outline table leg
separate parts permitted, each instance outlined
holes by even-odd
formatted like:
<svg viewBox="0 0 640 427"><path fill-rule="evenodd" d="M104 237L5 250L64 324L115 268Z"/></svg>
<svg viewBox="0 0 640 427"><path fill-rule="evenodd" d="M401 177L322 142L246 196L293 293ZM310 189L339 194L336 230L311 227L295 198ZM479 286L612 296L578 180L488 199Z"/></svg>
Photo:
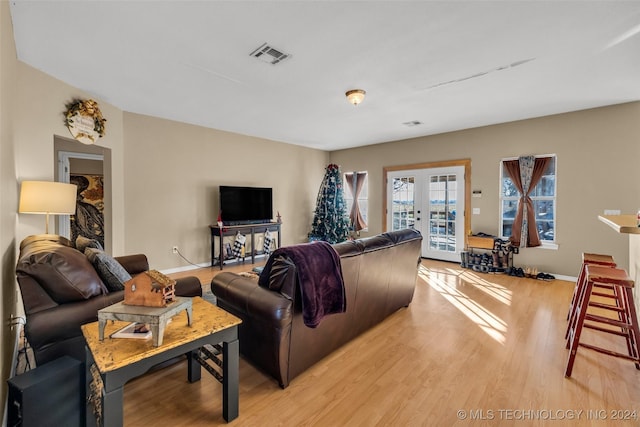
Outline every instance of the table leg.
<svg viewBox="0 0 640 427"><path fill-rule="evenodd" d="M161 346L163 342L163 335L166 327L167 319L160 319L159 324L151 324L152 333L153 341L155 347Z"/></svg>
<svg viewBox="0 0 640 427"><path fill-rule="evenodd" d="M214 267L215 263L215 235L213 229L211 231L211 267Z"/></svg>
<svg viewBox="0 0 640 427"><path fill-rule="evenodd" d="M223 240L224 235L223 230L220 230L219 243L219 258L220 265L219 267L221 271L223 268L224 261L223 242L224 238Z"/></svg>
<svg viewBox="0 0 640 427"><path fill-rule="evenodd" d="M90 368L94 361L91 351L85 346L85 414L85 423L86 427L97 427L97 422L96 417L94 413L94 407L93 403L89 398L92 394L91 386L92 376Z"/></svg>
<svg viewBox="0 0 640 427"><path fill-rule="evenodd" d="M223 417L228 423L238 417L239 413L239 340L232 341L223 343Z"/></svg>
<svg viewBox="0 0 640 427"><path fill-rule="evenodd" d="M253 227L251 230L251 261L253 265L255 262L255 235Z"/></svg>
<svg viewBox="0 0 640 427"><path fill-rule="evenodd" d="M199 349L197 349L187 353L188 365L188 381L191 383L199 381L201 378L201 366L199 362L198 362L196 358L199 352Z"/></svg>
<svg viewBox="0 0 640 427"><path fill-rule="evenodd" d="M192 306L190 306L186 308L187 319L188 321L188 326L192 326Z"/></svg>
<svg viewBox="0 0 640 427"><path fill-rule="evenodd" d="M277 248L280 248L281 246L281 229L279 225L277 229L278 240L277 244Z"/></svg>
<svg viewBox="0 0 640 427"><path fill-rule="evenodd" d="M103 396L103 427L119 427L123 426L123 387L120 387L109 392L105 392Z"/></svg>
<svg viewBox="0 0 640 427"><path fill-rule="evenodd" d="M99 332L99 340L102 341L104 340L104 332L106 324L106 320L100 320L99 318L98 322Z"/></svg>

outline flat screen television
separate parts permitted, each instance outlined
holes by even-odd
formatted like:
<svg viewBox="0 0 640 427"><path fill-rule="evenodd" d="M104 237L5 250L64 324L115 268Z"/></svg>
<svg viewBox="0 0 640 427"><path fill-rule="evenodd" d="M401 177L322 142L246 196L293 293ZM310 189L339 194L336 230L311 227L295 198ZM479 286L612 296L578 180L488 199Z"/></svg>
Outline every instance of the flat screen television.
<svg viewBox="0 0 640 427"><path fill-rule="evenodd" d="M251 187L229 186L219 186L219 198L221 215L223 223L229 225L233 225L270 222L273 218L272 197L272 188Z"/></svg>

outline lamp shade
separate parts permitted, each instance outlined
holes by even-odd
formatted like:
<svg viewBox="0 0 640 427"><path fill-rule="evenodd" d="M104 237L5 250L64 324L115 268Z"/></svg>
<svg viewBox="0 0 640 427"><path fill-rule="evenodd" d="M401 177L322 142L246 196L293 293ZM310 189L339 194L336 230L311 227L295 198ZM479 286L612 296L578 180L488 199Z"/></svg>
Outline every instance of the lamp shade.
<svg viewBox="0 0 640 427"><path fill-rule="evenodd" d="M44 214L71 214L75 213L76 202L77 186L73 184L44 181L23 181L21 185L19 208L19 213Z"/></svg>

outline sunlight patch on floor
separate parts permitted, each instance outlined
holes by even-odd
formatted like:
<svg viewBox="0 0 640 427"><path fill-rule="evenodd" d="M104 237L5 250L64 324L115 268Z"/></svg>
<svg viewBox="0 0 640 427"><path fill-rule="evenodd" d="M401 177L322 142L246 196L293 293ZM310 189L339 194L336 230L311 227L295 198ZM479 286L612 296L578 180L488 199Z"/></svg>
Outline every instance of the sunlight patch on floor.
<svg viewBox="0 0 640 427"><path fill-rule="evenodd" d="M466 282L474 286L479 290L494 298L496 300L509 306L511 305L512 293L510 290L501 285L489 281L479 276L473 272L465 270L459 274L459 277Z"/></svg>
<svg viewBox="0 0 640 427"><path fill-rule="evenodd" d="M458 275L449 275L444 277L438 277L438 272L432 272L424 266L420 266L418 275L436 291L467 317L476 324L488 335L497 342L504 345L506 340L507 324L501 319L457 289L455 286Z"/></svg>

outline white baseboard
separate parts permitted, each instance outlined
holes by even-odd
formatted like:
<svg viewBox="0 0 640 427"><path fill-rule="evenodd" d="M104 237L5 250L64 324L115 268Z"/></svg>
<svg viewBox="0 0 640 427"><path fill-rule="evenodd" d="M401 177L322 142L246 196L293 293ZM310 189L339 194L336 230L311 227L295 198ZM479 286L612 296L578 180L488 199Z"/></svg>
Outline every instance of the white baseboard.
<svg viewBox="0 0 640 427"><path fill-rule="evenodd" d="M210 268L211 264L208 262L199 264L172 268L160 270L161 273L166 274L178 273L181 272L188 271L200 268ZM226 259L223 265L234 265L242 263L244 261L238 261L234 258L235 259ZM256 261L265 259L268 256L264 254L258 254L254 256ZM251 256L246 256L244 263L251 262ZM219 265L216 265L212 268L219 268Z"/></svg>
<svg viewBox="0 0 640 427"><path fill-rule="evenodd" d="M203 263L201 264L191 265L161 270L160 272L164 274L168 274L181 272L193 270L200 268L206 268L211 267L210 263Z"/></svg>
<svg viewBox="0 0 640 427"><path fill-rule="evenodd" d="M561 275L555 275L555 274L553 275L557 278L555 279L561 280L573 282L577 282L577 277Z"/></svg>

